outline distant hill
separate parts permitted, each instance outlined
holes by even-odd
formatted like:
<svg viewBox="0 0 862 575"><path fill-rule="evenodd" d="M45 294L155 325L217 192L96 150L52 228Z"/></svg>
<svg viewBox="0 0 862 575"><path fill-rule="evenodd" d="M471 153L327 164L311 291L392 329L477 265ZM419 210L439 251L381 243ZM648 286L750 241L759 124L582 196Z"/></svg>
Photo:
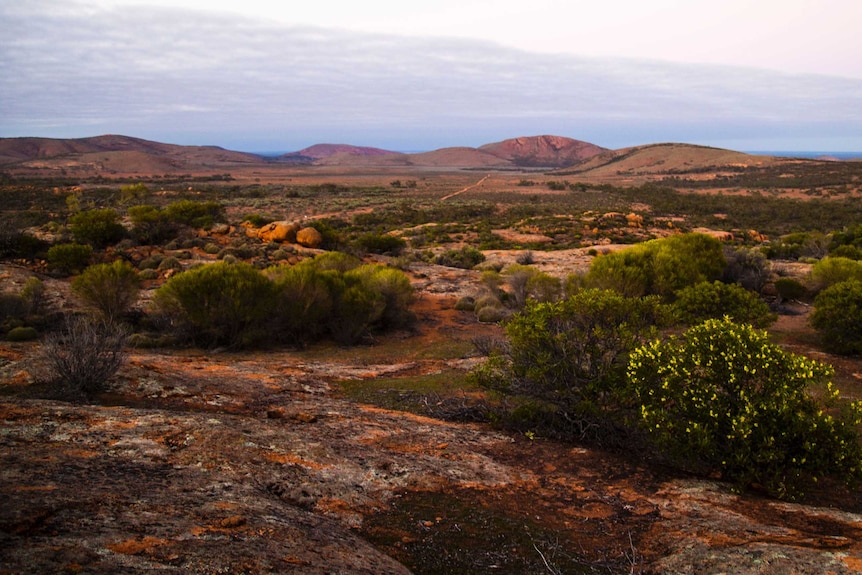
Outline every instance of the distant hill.
<svg viewBox="0 0 862 575"><path fill-rule="evenodd" d="M517 166L530 167L563 167L575 165L609 150L593 144L569 138L547 135L516 138L481 146L478 150L508 161Z"/></svg>
<svg viewBox="0 0 862 575"><path fill-rule="evenodd" d="M662 143L605 151L592 157L578 165L558 171L559 175L582 175L599 178L604 177L694 174L707 171L735 170L746 168L767 166L776 163L777 159L771 156L757 156L729 150L688 144L672 143Z"/></svg>
<svg viewBox="0 0 862 575"><path fill-rule="evenodd" d="M316 144L299 151L283 154L277 158L280 160L297 163L314 163L323 160L327 160L334 156L339 158L360 157L365 158L369 157L376 158L381 156L394 155L404 155L400 153L373 147L365 147L346 144Z"/></svg>
<svg viewBox="0 0 862 575"><path fill-rule="evenodd" d="M538 168L557 170L557 174L601 178L628 178L678 174L692 174L770 165L781 160L770 156L756 156L728 150L685 144L654 144L616 150L609 150L587 142L551 135L514 138L477 147L450 147L423 153L406 154L377 148L340 144L320 144L274 158L227 150L216 146L181 146L116 135L76 139L22 138L0 138L0 167L5 170L20 173L49 175L59 173L78 176L189 173L205 173L216 174L244 167L272 167L281 164L354 168L365 167L479 168L496 169Z"/></svg>
<svg viewBox="0 0 862 575"><path fill-rule="evenodd" d="M78 174L129 173L156 174L192 171L216 171L237 166L245 166L263 163L263 158L254 154L231 151L215 146L185 146L162 143L120 135L105 135L78 139L22 138L0 138L0 166L28 171L64 171Z"/></svg>

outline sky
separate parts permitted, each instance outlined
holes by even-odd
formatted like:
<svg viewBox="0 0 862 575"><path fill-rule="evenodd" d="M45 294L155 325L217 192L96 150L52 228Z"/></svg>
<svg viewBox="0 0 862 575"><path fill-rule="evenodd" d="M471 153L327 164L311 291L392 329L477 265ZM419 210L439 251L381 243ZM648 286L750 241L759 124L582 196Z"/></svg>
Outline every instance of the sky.
<svg viewBox="0 0 862 575"><path fill-rule="evenodd" d="M210 144L243 151L292 151L318 143L347 143L416 152L456 145L476 146L513 137L543 134L566 136L613 148L672 141L746 150L862 151L862 36L858 33L862 4L859 0L602 0L399 0L234 1L220 0L0 0L0 137L35 136L65 138L114 133L179 144Z"/></svg>

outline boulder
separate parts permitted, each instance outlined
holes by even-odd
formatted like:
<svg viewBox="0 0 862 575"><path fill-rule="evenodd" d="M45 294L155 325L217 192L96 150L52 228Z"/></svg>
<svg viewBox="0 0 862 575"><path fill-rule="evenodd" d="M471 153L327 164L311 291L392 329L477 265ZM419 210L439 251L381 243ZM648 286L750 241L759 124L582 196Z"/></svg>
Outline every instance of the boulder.
<svg viewBox="0 0 862 575"><path fill-rule="evenodd" d="M296 243L309 248L319 248L323 242L323 238L320 232L316 229L312 227L307 227L300 230L296 233Z"/></svg>
<svg viewBox="0 0 862 575"><path fill-rule="evenodd" d="M297 233L300 227L298 224L285 221L278 221L266 225L260 228L257 233L258 238L267 242L284 242L293 243L297 241Z"/></svg>

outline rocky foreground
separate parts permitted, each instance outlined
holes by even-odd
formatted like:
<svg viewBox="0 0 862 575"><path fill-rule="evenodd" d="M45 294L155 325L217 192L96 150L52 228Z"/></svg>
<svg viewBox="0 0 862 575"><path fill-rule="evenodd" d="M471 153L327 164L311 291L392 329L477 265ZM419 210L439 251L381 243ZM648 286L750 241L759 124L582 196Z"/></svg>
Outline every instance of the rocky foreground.
<svg viewBox="0 0 862 575"><path fill-rule="evenodd" d="M733 494L726 485L637 467L619 456L493 430L483 425L454 423L358 405L339 397L328 381L371 377L401 369L418 373L436 368L431 359L398 366L351 363L350 353L322 363L289 352L261 355L182 353L133 355L114 391L92 406L38 398L31 344L0 348L0 378L5 396L0 405L0 573L90 572L295 573L360 573L459 572L529 573L579 565L584 572L724 573L862 573L862 515L825 506L807 506ZM492 530L508 527L521 535L499 536Z"/></svg>

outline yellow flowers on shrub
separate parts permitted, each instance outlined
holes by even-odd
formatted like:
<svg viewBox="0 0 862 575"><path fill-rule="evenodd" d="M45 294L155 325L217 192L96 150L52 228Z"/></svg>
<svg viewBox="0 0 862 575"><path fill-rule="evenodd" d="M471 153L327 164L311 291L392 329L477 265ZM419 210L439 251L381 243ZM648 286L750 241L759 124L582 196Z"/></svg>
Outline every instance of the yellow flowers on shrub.
<svg viewBox="0 0 862 575"><path fill-rule="evenodd" d="M667 341L654 341L631 352L626 374L630 390L640 405L640 424L663 455L681 467L698 472L719 471L723 478L742 486L759 485L775 496L788 498L801 494L809 482L828 475L847 481L862 478L862 448L859 425L862 421L862 404L843 401L830 382L833 372L830 366L787 352L770 342L766 333L745 325L738 325L726 318L706 321ZM813 387L827 390L819 398L812 395Z"/></svg>

